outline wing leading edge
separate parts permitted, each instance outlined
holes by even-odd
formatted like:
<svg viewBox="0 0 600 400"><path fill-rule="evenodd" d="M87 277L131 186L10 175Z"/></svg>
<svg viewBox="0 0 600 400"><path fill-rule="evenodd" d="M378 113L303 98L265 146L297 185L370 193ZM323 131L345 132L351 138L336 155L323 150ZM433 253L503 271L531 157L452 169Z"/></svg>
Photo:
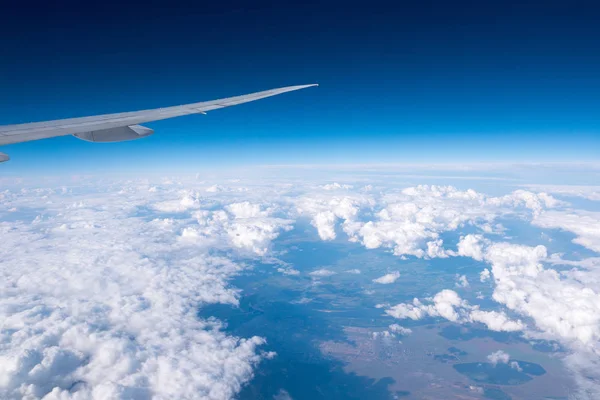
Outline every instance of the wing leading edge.
<svg viewBox="0 0 600 400"><path fill-rule="evenodd" d="M285 87L258 92L250 94L215 100L163 108L68 119L14 125L0 126L0 145L4 145L36 140L60 136L72 135L85 140L102 142L128 140L140 137L145 137L152 133L151 129L140 126L138 124L192 114L205 113L209 111L245 103L318 85L311 84ZM0 152L0 162L7 161L8 157Z"/></svg>

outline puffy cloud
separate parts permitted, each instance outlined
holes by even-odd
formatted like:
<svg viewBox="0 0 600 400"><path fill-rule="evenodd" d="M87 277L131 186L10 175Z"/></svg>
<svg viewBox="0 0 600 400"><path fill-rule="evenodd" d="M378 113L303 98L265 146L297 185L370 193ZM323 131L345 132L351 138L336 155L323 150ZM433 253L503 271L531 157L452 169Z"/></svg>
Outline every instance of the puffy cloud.
<svg viewBox="0 0 600 400"><path fill-rule="evenodd" d="M353 187L352 185L342 184L340 184L336 182L334 182L334 183L321 186L324 190L333 190L348 189L352 189Z"/></svg>
<svg viewBox="0 0 600 400"><path fill-rule="evenodd" d="M588 211L568 209L569 205L545 193L517 190L502 196L490 196L471 190L462 191L449 186L416 186L397 192L391 191L358 195L350 191L342 197L305 196L301 202L306 205L312 201L320 206L312 209L303 208L314 220L318 213L330 213L319 231L327 232L322 237L334 238L337 222L351 241L358 242L370 249L385 248L400 256L413 256L423 258L438 258L452 256L468 257L489 264L478 276L482 282L492 281L494 291L492 297L503 309L486 311L463 300L453 291L442 291L430 299L416 300L386 308L386 313L397 318L441 317L459 323L483 323L491 330L504 331L522 331L528 336L559 341L573 350L577 356L565 359L573 369L582 372L576 376L596 376L590 372L600 367L591 361L600 351L600 302L599 298L600 276L597 272L598 263L593 257L586 260L565 260L558 256L549 257L545 246L525 246L513 243L494 243L482 235L500 233L505 229L498 223L500 219L514 217L545 229L561 229L575 234L574 242L600 253L600 213ZM441 233L464 229L476 231L461 237L455 251L444 248ZM342 198L352 204L352 212L342 215L337 210ZM544 263L569 265L574 269L561 271L544 267ZM600 393L600 389L583 377L580 386Z"/></svg>
<svg viewBox="0 0 600 400"><path fill-rule="evenodd" d="M509 364L510 367L520 372L524 371L523 370L520 366L517 361L511 361Z"/></svg>
<svg viewBox="0 0 600 400"><path fill-rule="evenodd" d="M389 273L373 280L373 282L381 284L390 284L395 282L400 277L400 273L398 271L394 271L396 272Z"/></svg>
<svg viewBox="0 0 600 400"><path fill-rule="evenodd" d="M234 203L230 204L225 207L234 217L236 219L244 219L260 217L264 217L268 215L268 211L262 211L260 204L255 204L245 201L246 202Z"/></svg>
<svg viewBox="0 0 600 400"><path fill-rule="evenodd" d="M491 274L489 270L490 269L485 268L480 274L480 280L482 283L490 280Z"/></svg>
<svg viewBox="0 0 600 400"><path fill-rule="evenodd" d="M376 332L372 332L372 334L371 334L373 339L377 339L379 338L386 339L395 338L396 336L395 334L389 331L385 330L386 331Z"/></svg>
<svg viewBox="0 0 600 400"><path fill-rule="evenodd" d="M419 320L427 316L444 318L452 322L464 323L467 322L477 322L485 324L490 330L499 331L515 331L522 330L525 326L520 320L514 321L512 320L502 312L480 310L478 306L471 305L460 297L457 293L451 290L446 289L439 292L432 298L426 299L424 303L415 298L412 303L402 303L385 310L386 314L399 319L404 319L409 318L415 320Z"/></svg>
<svg viewBox="0 0 600 400"><path fill-rule="evenodd" d="M378 332L372 332L371 334L373 339L392 339L398 336L406 336L412 333L412 330L403 327L397 324L392 324L389 326L389 330L386 330Z"/></svg>
<svg viewBox="0 0 600 400"><path fill-rule="evenodd" d="M426 316L441 317L456 322L460 318L454 307L459 307L464 304L463 300L459 297L457 293L451 290L443 290L435 295L432 299L428 299L430 304L424 304L415 298L412 303L402 303L388 309L384 312L394 317L400 319L409 318L414 320L418 320Z"/></svg>
<svg viewBox="0 0 600 400"><path fill-rule="evenodd" d="M262 254L268 243L287 223L256 212L256 207L237 206L211 211L199 211L201 218L164 218L152 212L189 212L203 206L201 199L192 192L180 193L167 190L148 191L148 186L130 186L122 188L102 187L77 193L47 192L43 202L38 194L28 193L11 194L6 202L25 210L35 203L40 215L31 223L26 218L0 223L3 243L0 249L0 310L0 398L86 399L91 398L194 398L221 399L233 397L252 375L253 367L264 357L272 357L271 353L260 354L259 347L265 343L261 337L239 338L225 335L219 322L197 319L197 307L211 303L238 304L238 292L227 283L245 267L231 256L239 246ZM237 225L258 230L263 237L247 240L248 234ZM206 241L191 242L180 238L200 234L204 228ZM215 238L230 238L213 246ZM139 209L150 210L140 217Z"/></svg>
<svg viewBox="0 0 600 400"><path fill-rule="evenodd" d="M335 196L310 195L294 200L301 215L306 214L312 216L311 224L316 228L319 235L322 240L332 240L336 238L336 233L335 229L337 221L340 219L344 221L344 228L345 232L354 222L362 205L368 204L372 201L367 197L361 195L349 194L341 197Z"/></svg>
<svg viewBox="0 0 600 400"><path fill-rule="evenodd" d="M487 358L493 365L497 365L499 363L507 364L509 362L510 358L509 354L501 350L492 353L487 356Z"/></svg>
<svg viewBox="0 0 600 400"><path fill-rule="evenodd" d="M511 320L504 312L490 311L484 311L477 309L473 309L469 314L467 319L472 322L479 322L485 324L491 331L503 331L507 332L520 331L524 330L526 326L521 320Z"/></svg>
<svg viewBox="0 0 600 400"><path fill-rule="evenodd" d="M449 186L418 186L401 190L386 190L382 183L345 185L301 184L297 181L271 182L258 190L214 185L190 190L176 178L156 184L112 183L98 191L74 188L0 192L0 211L39 210L40 216L31 223L12 218L0 224L3 246L0 250L0 316L10 329L0 333L0 397L35 397L54 389L53 397L72 397L76 388L82 397L126 397L135 391L143 398L148 392L163 397L232 397L252 374L252 368L260 359L261 338L238 339L225 335L217 322L197 320L194 311L198 305L216 302L235 304L239 293L228 285L229 278L243 270L239 257L268 257L273 239L292 227L295 218L308 218L322 240L335 240L338 232L368 248L390 249L395 255L434 258L454 256L472 257L489 265L479 276L482 281L491 280L494 286L493 298L503 309L488 312L460 298L456 292L446 289L429 298L382 308L396 318L438 317L459 323L481 323L496 331L525 331L527 335L557 340L575 350L565 361L582 376L596 376L600 366L590 355L599 355L599 314L597 261L562 260L559 256L548 257L545 247L492 242L483 236L504 230L497 222L506 217L518 217L546 229L562 229L576 234L576 243L598 252L598 213L564 209L564 204L546 194L519 190L497 197ZM442 233L465 228L474 233L462 236L455 251L444 248ZM544 267L543 263L569 265L573 270L556 270ZM278 264L281 274L300 274L291 266ZM311 272L312 277L329 276L334 272L325 269ZM581 377L581 387L595 386ZM214 353L219 355L208 361L203 358ZM391 326L389 334L401 334Z"/></svg>
<svg viewBox="0 0 600 400"><path fill-rule="evenodd" d="M324 211L316 214L313 220L313 224L317 229L319 236L322 240L332 240L336 238L335 228L336 216L333 212L329 211Z"/></svg>
<svg viewBox="0 0 600 400"><path fill-rule="evenodd" d="M496 218L507 215L521 213L527 209L532 216L538 216L543 210L560 205L559 201L544 193L538 194L522 190L518 190L502 197L490 197L472 190L461 191L451 186L431 186L423 185L404 189L399 194L385 195L377 202L371 197L363 197L357 194L349 194L342 198L334 197L328 201L320 197L309 197L302 200L301 208L313 216L313 223L322 239L329 240L335 238L335 227L338 219L343 220L343 229L352 241L360 242L369 249L384 247L389 248L397 255L411 255L417 257L441 258L456 255L453 251L445 250L439 236L441 232L451 231L468 224L478 227L485 232L492 230L491 224ZM466 256L477 250L469 247L469 242L465 241L457 254ZM363 221L358 217L365 206L370 213L375 217Z"/></svg>
<svg viewBox="0 0 600 400"><path fill-rule="evenodd" d="M469 287L469 283L465 275L460 275L456 274L456 281L455 286L462 288L464 288Z"/></svg>
<svg viewBox="0 0 600 400"><path fill-rule="evenodd" d="M430 258L445 258L454 253L447 251L443 249L443 241L440 239L436 240L427 242L427 250L426 255Z"/></svg>
<svg viewBox="0 0 600 400"><path fill-rule="evenodd" d="M397 324L391 324L390 326L389 324L389 329L391 332L406 336L411 334L412 332L412 330L408 328L403 327Z"/></svg>
<svg viewBox="0 0 600 400"><path fill-rule="evenodd" d="M575 340L585 345L595 345L600 338L600 296L596 291L586 286L585 282L574 278L568 273L563 276L553 269L545 269L541 262L547 258L546 248L542 246L533 247L503 243L492 244L487 250L485 258L492 266L492 273L496 285L494 289L493 299L514 311L531 318L540 331L551 337L567 340Z"/></svg>
<svg viewBox="0 0 600 400"><path fill-rule="evenodd" d="M260 205L247 202L230 204L219 210L201 210L193 213L198 225L185 227L181 233L181 239L185 242L200 244L211 244L217 247L225 244L250 251L261 256L265 255L268 251L271 243L281 232L292 229L293 221L269 216L274 211L269 208L263 210Z"/></svg>
<svg viewBox="0 0 600 400"><path fill-rule="evenodd" d="M310 275L314 277L328 277L336 274L336 272L326 269L323 268L323 269L316 270L309 273L309 275Z"/></svg>
<svg viewBox="0 0 600 400"><path fill-rule="evenodd" d="M344 271L347 273L354 274L361 274L361 270L359 269L352 269Z"/></svg>
<svg viewBox="0 0 600 400"><path fill-rule="evenodd" d="M486 268L481 276L486 278L491 277L495 285L492 298L512 312L527 318L529 326L520 321L507 320L503 313L488 312L484 316L473 310L468 319L486 323L491 330L524 330L528 336L558 341L573 352L564 358L566 364L573 372L579 386L582 398L595 398L600 392L600 388L596 382L600 366L597 360L600 353L600 294L597 289L600 284L597 257L578 261L561 259L560 255L548 256L545 246L527 246L509 243L493 243L482 238L470 237L470 247L478 250L470 253L476 259L482 259L491 266L491 272ZM561 227L580 235L576 240L593 247L596 226L585 217L583 224L579 225L581 215L570 213L547 211L536 217L535 223L549 227ZM544 263L569 265L577 268L560 272L544 266ZM517 362L510 367L520 369Z"/></svg>
<svg viewBox="0 0 600 400"><path fill-rule="evenodd" d="M470 257L478 261L483 261L483 245L487 242L482 235L477 235L470 234L460 238L458 245L458 256Z"/></svg>

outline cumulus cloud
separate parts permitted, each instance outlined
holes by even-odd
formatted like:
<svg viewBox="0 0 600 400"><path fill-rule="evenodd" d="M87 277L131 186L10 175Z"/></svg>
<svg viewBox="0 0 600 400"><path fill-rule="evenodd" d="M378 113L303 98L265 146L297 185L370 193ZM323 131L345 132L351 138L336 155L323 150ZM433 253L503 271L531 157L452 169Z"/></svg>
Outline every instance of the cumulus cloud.
<svg viewBox="0 0 600 400"><path fill-rule="evenodd" d="M389 326L389 330L379 331L381 332L372 332L371 335L373 339L384 339L384 340L397 338L395 337L400 336L406 336L411 334L412 330L403 327L397 324L392 324Z"/></svg>
<svg viewBox="0 0 600 400"><path fill-rule="evenodd" d="M480 280L482 283L490 280L491 274L489 270L490 269L485 268L480 274Z"/></svg>
<svg viewBox="0 0 600 400"><path fill-rule="evenodd" d="M455 286L459 287L460 288L465 288L469 287L469 283L465 275L459 275L457 273L455 277L456 281Z"/></svg>
<svg viewBox="0 0 600 400"><path fill-rule="evenodd" d="M300 275L300 271L297 270L291 267L281 267L277 269L277 271L286 275L294 275L292 276Z"/></svg>
<svg viewBox="0 0 600 400"><path fill-rule="evenodd" d="M471 322L479 322L487 326L488 329L495 331L506 331L504 332L522 331L527 326L520 320L511 320L504 312L490 311L484 311L477 309L472 309L468 315L467 320Z"/></svg>
<svg viewBox="0 0 600 400"><path fill-rule="evenodd" d="M516 217L545 229L560 229L576 235L573 242L600 253L600 212L569 209L569 204L558 200L546 193L536 193L526 190L517 190L501 196L490 196L471 190L459 190L450 186L423 186L408 187L399 192L357 193L350 191L342 196L305 196L301 202L303 212L310 215L322 238L335 239L338 224L351 241L359 243L369 249L385 248L400 256L412 256L420 258L469 257L489 265L478 275L481 282L491 282L493 290L492 298L501 308L497 310L481 310L478 305L465 302L453 291L443 290L433 297L387 307L386 312L397 318L409 318L440 317L458 323L483 323L490 329L500 331L523 331L525 335L559 341L573 350L575 355L564 359L573 369L581 372L577 377L595 375L590 372L600 367L594 360L600 352L600 305L598 290L600 279L595 258L584 260L566 260L559 256L548 256L546 246L525 246L514 243L496 243L483 235L496 235L505 231L500 223L500 219ZM449 231L459 231L465 228L475 232L461 237L455 249L442 242L441 235ZM600 393L600 387L581 377L580 387ZM570 270L558 270L546 267L544 263L574 267ZM461 287L468 281L459 275L458 283ZM351 207L339 207L343 203Z"/></svg>
<svg viewBox="0 0 600 400"><path fill-rule="evenodd" d="M326 269L323 268L323 269L316 270L309 273L309 275L310 275L314 277L328 277L336 274L336 272Z"/></svg>
<svg viewBox="0 0 600 400"><path fill-rule="evenodd" d="M319 213L314 216L313 220L313 224L317 229L319 236L322 240L332 240L336 238L335 228L336 216L333 212L329 211L325 211Z"/></svg>
<svg viewBox="0 0 600 400"><path fill-rule="evenodd" d="M390 284L395 282L400 277L400 273L397 271L393 271L395 272L389 273L387 274L375 279L373 279L373 282L381 284Z"/></svg>
<svg viewBox="0 0 600 400"><path fill-rule="evenodd" d="M524 371L523 370L521 366L519 365L517 361L511 361L509 364L510 367L520 372Z"/></svg>
<svg viewBox="0 0 600 400"><path fill-rule="evenodd" d="M493 311L481 311L478 306L471 305L460 297L455 291L446 289L439 292L432 298L425 299L423 302L415 298L412 303L401 303L385 310L386 314L399 319L408 319L419 320L425 317L439 317L444 318L452 322L462 323L469 322L478 322L486 325L488 329L496 331L518 331L523 329L525 325L519 320L511 320L505 313Z"/></svg>
<svg viewBox="0 0 600 400"><path fill-rule="evenodd" d="M505 230L498 222L507 217L517 217L544 229L561 229L575 234L575 243L600 252L599 213L572 209L546 193L519 190L493 197L473 190L460 190L450 186L417 186L400 190L388 190L379 182L375 185L310 184L302 187L294 182L274 182L259 190L214 185L188 189L176 178L154 184L113 183L99 191L75 189L26 189L21 192L1 191L0 210L18 215L0 223L3 245L0 251L0 317L5 323L0 339L0 397L40 397L53 391L56 398L104 396L114 398L158 396L184 398L224 398L234 396L263 356L260 338L234 338L223 333L219 322L196 319L196 307L215 302L237 304L238 291L228 285L229 279L245 268L240 259L270 256L273 241L300 219L308 219L322 240L333 240L342 235L370 249L385 249L397 255L423 258L470 257L487 265L478 278L492 283L492 298L501 308L488 311L470 303L451 290L441 290L435 296L393 306L382 304L388 314L397 318L442 318L458 323L481 323L495 331L524 331L528 336L557 340L574 351L564 359L573 370L582 372L575 377L585 390L598 389L586 376L597 376L600 335L599 264L595 259L575 260L550 255L544 246L524 246L513 243L496 243L485 237ZM39 216L25 221L17 217L22 210L36 210ZM314 278L330 276L335 272L323 268L309 274ZM463 235L456 245L443 234L451 230ZM280 274L300 274L294 267L278 264ZM544 264L567 266L572 269L551 269ZM465 275L458 275L459 286L468 283ZM392 324L388 334L402 335ZM218 354L207 361L206 354Z"/></svg>
<svg viewBox="0 0 600 400"><path fill-rule="evenodd" d="M295 201L301 214L309 214L312 218L311 223L317 230L319 237L323 240L332 240L336 238L336 224L340 219L344 221L343 226L344 231L349 232L350 226L354 223L357 216L362 205L371 204L372 200L370 198L354 194L350 194L343 196L329 196L309 195L300 199Z"/></svg>
<svg viewBox="0 0 600 400"><path fill-rule="evenodd" d="M239 338L225 334L219 321L197 319L197 307L211 303L238 304L238 291L228 285L230 278L243 270L244 265L230 256L239 248L247 248L262 254L268 243L286 224L261 214L265 209L245 204L206 212L199 220L190 216L179 219L138 215L139 208L168 213L198 210L203 201L194 192L152 191L143 185L115 189L107 188L79 193L47 192L42 203L38 194L13 192L7 202L26 208L35 203L40 214L31 224L26 218L0 224L3 244L0 248L0 317L0 398L86 399L91 398L129 399L134 398L224 399L233 397L252 376L254 366L264 357L272 357L273 353L261 353L259 349L265 342L261 337ZM180 240L188 232L198 233L207 228L205 243ZM211 235L231 239L214 248ZM260 238L247 239L253 228Z"/></svg>
<svg viewBox="0 0 600 400"><path fill-rule="evenodd" d="M424 185L403 189L400 194L384 195L377 203L371 195L351 193L344 196L324 197L315 195L306 197L299 203L299 208L312 216L312 222L323 240L331 240L336 237L335 228L338 221L342 220L342 228L351 241L362 243L368 249L389 248L397 255L410 255L420 258L441 258L457 255L454 251L443 248L443 243L439 236L441 232L452 231L464 225L473 225L485 232L490 231L491 223L499 217L526 211L532 216L537 216L545 210L562 204L548 194L518 190L502 197L490 197L472 190L461 191L451 186L430 186ZM358 215L366 208L374 217L362 221ZM458 255L469 255L468 243L464 243L463 250L459 249Z"/></svg>
<svg viewBox="0 0 600 400"><path fill-rule="evenodd" d="M391 332L406 336L411 334L412 332L412 330L408 328L403 327L397 324L391 324L390 326L389 324L389 329Z"/></svg>
<svg viewBox="0 0 600 400"><path fill-rule="evenodd" d="M335 182L334 183L321 186L324 190L331 190L348 189L352 189L353 187L352 185L342 184Z"/></svg>
<svg viewBox="0 0 600 400"><path fill-rule="evenodd" d="M216 247L220 246L224 243L237 248L247 250L261 256L267 253L271 243L283 231L291 230L293 221L270 216L272 209L262 209L260 205L247 202L229 204L222 209L214 210L200 210L193 213L198 224L185 227L181 233L181 241L200 244L210 244Z"/></svg>
<svg viewBox="0 0 600 400"><path fill-rule="evenodd" d="M376 332L372 332L372 334L371 334L373 339L380 339L378 338L385 339L389 339L394 338L397 336L395 334L389 331L385 330L386 331Z"/></svg>
<svg viewBox="0 0 600 400"><path fill-rule="evenodd" d="M487 243L486 239L481 235L475 235L472 234L461 237L461 238L458 244L458 256L470 257L478 261L483 261L483 245Z"/></svg>
<svg viewBox="0 0 600 400"><path fill-rule="evenodd" d="M543 246L527 246L504 243L497 243L489 246L486 251L485 258L492 266L492 273L495 283L493 299L499 303L516 312L532 319L538 329L551 337L577 341L585 345L594 345L600 338L600 296L592 289L586 286L586 282L567 272L562 276L555 270L543 267L542 263L547 257L547 249Z"/></svg>
<svg viewBox="0 0 600 400"><path fill-rule="evenodd" d="M162 201L152 204L152 208L158 211L169 213L177 213L184 212L191 209L197 209L201 207L201 197L197 192L193 191L182 191L180 195L180 199ZM152 193L156 193L157 191L156 187L151 187L148 191Z"/></svg>
<svg viewBox="0 0 600 400"><path fill-rule="evenodd" d="M485 280L492 279L494 284L492 299L512 312L525 317L530 324L505 319L505 314L492 315L490 311L485 316L472 311L468 319L486 323L490 329L524 330L528 336L558 341L573 352L563 360L573 370L583 396L596 397L600 392L600 388L590 376L595 377L600 366L597 360L600 353L600 295L597 289L600 284L597 257L578 261L560 259L560 255L548 256L546 246L528 246L510 243L495 243L476 235L469 235L461 239L471 249L464 254L484 261L491 266L491 270L485 269L481 275ZM590 222L591 215L586 214L580 226L582 215L551 211L547 211L535 218L534 223L550 227L560 227L580 235L575 239L593 250L596 225ZM578 268L561 272L544 266L544 263L570 265ZM510 366L519 370L519 364Z"/></svg>
<svg viewBox="0 0 600 400"><path fill-rule="evenodd" d="M492 353L487 356L487 358L493 365L497 365L499 363L507 364L509 362L510 358L509 354L501 350Z"/></svg>

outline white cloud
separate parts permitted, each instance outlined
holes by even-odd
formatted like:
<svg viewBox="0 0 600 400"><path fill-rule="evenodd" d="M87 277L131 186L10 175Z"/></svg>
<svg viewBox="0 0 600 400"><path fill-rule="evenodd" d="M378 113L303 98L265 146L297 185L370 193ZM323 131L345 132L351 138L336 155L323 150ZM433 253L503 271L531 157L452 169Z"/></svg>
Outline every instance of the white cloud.
<svg viewBox="0 0 600 400"><path fill-rule="evenodd" d="M474 322L480 322L487 326L489 330L496 331L503 331L507 332L520 331L524 330L526 326L521 320L511 320L504 312L490 311L483 311L478 309L474 309L468 314L467 320Z"/></svg>
<svg viewBox="0 0 600 400"><path fill-rule="evenodd" d="M322 240L332 240L336 238L335 227L336 216L333 212L327 211L317 213L313 219L313 225L317 228L319 236Z"/></svg>
<svg viewBox="0 0 600 400"><path fill-rule="evenodd" d="M326 269L323 268L323 269L316 270L309 273L309 275L310 275L314 277L328 277L336 274L336 272Z"/></svg>
<svg viewBox="0 0 600 400"><path fill-rule="evenodd" d="M485 268L480 274L480 280L482 283L490 280L491 274L489 270L490 269Z"/></svg>
<svg viewBox="0 0 600 400"><path fill-rule="evenodd" d="M494 366L498 364L499 363L507 364L509 362L510 358L509 354L501 350L492 353L487 356L487 358Z"/></svg>
<svg viewBox="0 0 600 400"><path fill-rule="evenodd" d="M576 340L585 345L591 345L600 339L600 296L592 289L585 286L585 282L570 278L570 274L566 274L564 279L556 270L544 268L540 262L547 258L546 248L542 246L533 247L501 243L491 245L486 251L486 260L492 264L492 272L496 285L493 296L494 300L521 314L532 318L536 326L539 330L556 338Z"/></svg>
<svg viewBox="0 0 600 400"><path fill-rule="evenodd" d="M570 210L566 211L549 211L537 216L533 221L533 224L545 228L562 229L573 233L577 236L573 242L600 253L600 212L595 212L579 210Z"/></svg>
<svg viewBox="0 0 600 400"><path fill-rule="evenodd" d="M412 332L412 330L408 328L403 327L397 324L391 324L390 326L389 324L389 329L391 332L399 334L405 336L410 335Z"/></svg>
<svg viewBox="0 0 600 400"><path fill-rule="evenodd" d="M415 320L419 320L427 316L444 318L452 322L464 323L465 322L477 322L485 324L490 330L499 331L518 331L524 329L525 325L519 320L511 320L504 312L488 311L481 311L478 306L471 305L466 301L462 299L457 293L451 290L446 289L437 293L433 298L425 299L425 303L415 298L412 303L402 303L387 309L386 314L399 319L404 319L409 318Z"/></svg>
<svg viewBox="0 0 600 400"><path fill-rule="evenodd" d="M352 269L344 271L347 273L354 274L361 274L361 270L359 269Z"/></svg>
<svg viewBox="0 0 600 400"><path fill-rule="evenodd" d="M268 251L271 243L283 231L291 230L293 221L270 216L272 209L261 210L260 205L247 202L230 204L219 210L200 210L193 213L197 221L196 225L185 227L181 233L181 239L185 242L197 244L209 244L218 247L224 244L249 251L261 256L265 255Z"/></svg>
<svg viewBox="0 0 600 400"><path fill-rule="evenodd" d="M458 255L466 257L470 257L478 261L483 261L483 244L487 243L482 235L476 235L470 234L460 238L458 245Z"/></svg>
<svg viewBox="0 0 600 400"><path fill-rule="evenodd" d="M239 246L261 253L287 222L250 212L237 213L235 207L228 209L239 218L232 218L225 210L208 212L201 218L143 218L136 215L137 209L144 208L161 212L181 212L202 208L202 201L191 192L183 195L172 190L148 191L148 186L117 188L119 194L106 187L80 193L47 192L42 203L38 193L11 194L9 202L27 208L34 203L42 216L31 223L21 220L0 223L3 244L0 248L0 318L0 398L104 398L119 399L142 398L217 399L232 398L251 377L254 366L264 357L273 357L272 353L260 354L259 347L265 343L261 337L237 338L225 334L219 322L197 319L197 307L211 303L238 304L238 292L227 283L245 267L230 257ZM190 242L179 238L195 232L206 240ZM230 238L213 247L215 238ZM238 224L253 232L254 238Z"/></svg>
<svg viewBox="0 0 600 400"><path fill-rule="evenodd" d="M427 250L426 255L430 258L445 258L454 253L444 250L443 245L443 241L440 239L427 242Z"/></svg>
<svg viewBox="0 0 600 400"><path fill-rule="evenodd" d="M520 372L524 371L523 370L521 366L519 365L517 361L511 361L509 364L510 367Z"/></svg>
<svg viewBox="0 0 600 400"><path fill-rule="evenodd" d="M469 283L465 275L460 275L456 274L455 279L456 277L456 281L455 286L461 288L465 288L469 287Z"/></svg>
<svg viewBox="0 0 600 400"><path fill-rule="evenodd" d="M417 257L441 258L456 255L453 251L445 250L439 236L441 232L452 231L467 224L478 227L483 231L490 231L492 222L497 218L505 215L529 212L532 217L538 215L544 210L562 204L544 192L538 194L522 190L518 190L507 195L499 197L490 197L472 190L462 191L450 186L429 186L425 185L403 189L400 194L384 195L377 203L371 195L349 193L342 197L335 197L326 198L316 195L305 197L300 203L299 208L312 216L312 222L323 240L330 240L336 238L335 227L338 220L343 220L342 228L351 241L359 242L369 249L384 247L389 248L397 255L411 255ZM373 217L366 220L360 220L359 215L366 208ZM459 246L459 255L469 254L468 243L463 243L462 254Z"/></svg>
<svg viewBox="0 0 600 400"><path fill-rule="evenodd" d="M300 271L297 270L291 267L284 267L286 268L281 267L277 269L277 271L286 275L294 275L292 276L300 275Z"/></svg>
<svg viewBox="0 0 600 400"><path fill-rule="evenodd" d="M236 219L244 219L260 217L264 217L268 215L268 211L262 211L260 205L251 203L247 201L242 202L229 204L225 207L234 217Z"/></svg>
<svg viewBox="0 0 600 400"><path fill-rule="evenodd" d="M336 182L334 182L334 183L321 186L324 190L329 190L352 189L353 187L352 185L342 184L340 184Z"/></svg>
<svg viewBox="0 0 600 400"><path fill-rule="evenodd" d="M528 336L557 341L574 352L564 358L566 365L573 371L579 386L581 396L600 394L600 388L591 377L597 377L600 365L597 361L600 350L600 279L597 257L577 261L561 259L560 255L547 256L547 249L543 246L529 246L507 243L492 243L482 238L471 240L471 248L478 248L481 252L473 252L478 259L481 254L484 261L491 265L491 276L495 285L492 298L512 312L525 317L529 324L528 327L520 321L505 320L504 316L489 315L481 316L472 311L470 319L486 323L491 330L500 327L504 330L524 330ZM595 227L586 218L584 223L578 226L579 217L566 216L561 212L547 211L538 216L536 222L540 224L562 227L580 235L578 238L594 238ZM543 263L570 265L578 268L562 272L544 267ZM590 247L594 247L591 240L585 243ZM514 364L513 368L517 369L521 367Z"/></svg>
<svg viewBox="0 0 600 400"><path fill-rule="evenodd" d="M373 339L379 339L377 338L386 339L395 338L396 336L395 334L389 331L385 330L386 331L376 332L372 332L372 334L371 334Z"/></svg>
<svg viewBox="0 0 600 400"><path fill-rule="evenodd" d="M456 292L444 289L432 297L392 306L382 305L387 314L400 318L438 317L459 323L481 323L496 331L523 331L527 336L558 340L574 352L565 359L571 369L582 372L575 377L582 388L596 388L585 376L597 376L600 336L599 263L590 258L586 260L563 259L560 255L548 257L546 247L496 243L483 236L504 231L499 222L512 216L545 229L562 229L576 235L575 242L597 252L600 248L599 213L571 209L547 194L520 190L496 197L448 186L417 186L399 191L386 189L385 179L375 182L359 181L352 185L307 183L302 180L272 181L260 187L245 179L246 189L229 182L227 187L197 183L190 190L178 179L172 178L159 184L122 182L94 191L78 189L27 189L22 192L1 191L0 211L40 210L35 222L0 222L3 245L0 249L0 271L6 278L0 282L0 318L17 333L0 336L0 396L42 393L77 382L83 397L93 391L117 398L132 390L148 388L164 397L191 398L201 392L212 398L232 397L252 375L252 368L260 359L261 338L237 339L223 333L219 324L196 319L194 311L199 305L216 302L236 304L239 292L228 285L229 278L244 269L239 257L269 257L272 243L282 232L291 229L296 219L307 218L323 240L335 240L338 233L370 249L386 249L401 257L439 258L457 256L470 257L490 265L480 273L480 281L491 281L499 309L487 311L460 298ZM294 267L276 263L281 274L300 274ZM454 249L448 230L464 234ZM334 272L325 269L311 272L312 277L331 276ZM203 364L203 356L215 351L219 356ZM544 263L567 266L571 270L547 268Z"/></svg>
<svg viewBox="0 0 600 400"><path fill-rule="evenodd" d="M312 219L311 224L316 228L319 235L322 240L332 240L336 238L335 225L340 218L344 221L344 231L348 231L350 225L353 224L361 205L370 204L370 199L361 195L349 194L341 197L337 196L321 195L311 195L295 200L300 213L310 215Z"/></svg>
<svg viewBox="0 0 600 400"><path fill-rule="evenodd" d="M390 284L395 282L400 277L400 273L398 271L394 271L394 272L384 275L376 279L373 279L373 282L381 284Z"/></svg>

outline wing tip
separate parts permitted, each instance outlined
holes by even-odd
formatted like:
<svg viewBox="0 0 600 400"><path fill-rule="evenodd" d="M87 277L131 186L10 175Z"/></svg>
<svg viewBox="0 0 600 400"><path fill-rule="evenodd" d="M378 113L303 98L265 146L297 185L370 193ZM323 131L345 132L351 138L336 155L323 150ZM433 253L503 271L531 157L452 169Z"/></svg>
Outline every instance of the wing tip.
<svg viewBox="0 0 600 400"><path fill-rule="evenodd" d="M308 84L292 86L286 87L292 90L298 90L306 88L319 86L319 84L315 83L311 84Z"/></svg>

